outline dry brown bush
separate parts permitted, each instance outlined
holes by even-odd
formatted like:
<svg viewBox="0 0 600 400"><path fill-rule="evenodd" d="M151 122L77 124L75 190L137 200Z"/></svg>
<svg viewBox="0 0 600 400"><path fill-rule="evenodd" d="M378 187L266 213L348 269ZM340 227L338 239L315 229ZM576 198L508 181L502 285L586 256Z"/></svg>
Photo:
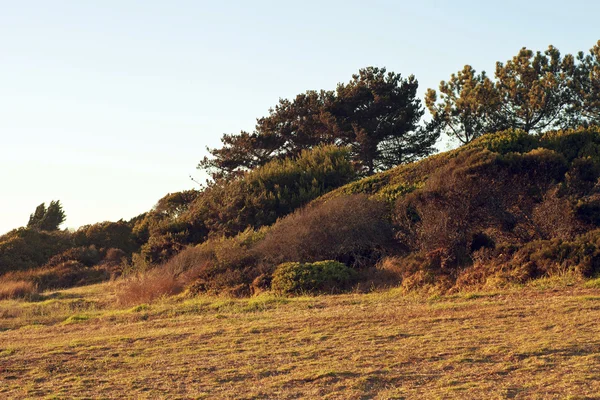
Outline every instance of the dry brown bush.
<svg viewBox="0 0 600 400"><path fill-rule="evenodd" d="M111 276L110 271L102 267L87 267L76 261L66 261L54 266L24 271L14 271L2 275L1 280L12 281L25 281L30 282L35 285L40 292L52 289L61 289L97 283L109 280Z"/></svg>
<svg viewBox="0 0 600 400"><path fill-rule="evenodd" d="M121 305L127 305L147 303L159 298L180 293L184 287L180 281L172 274L162 268L157 268L142 274L139 274L125 278L118 284L116 295L117 303Z"/></svg>
<svg viewBox="0 0 600 400"><path fill-rule="evenodd" d="M36 295L38 292L36 285L31 282L25 281L18 281L6 280L2 279L0 282L0 300L9 299L26 298L30 298Z"/></svg>
<svg viewBox="0 0 600 400"><path fill-rule="evenodd" d="M316 203L278 221L267 233L264 239L256 245L255 252L260 260L272 266L287 262L312 262L324 260L336 260L348 265L363 267L375 264L385 252L393 237L391 226L387 219L387 208L384 202L369 199L367 195L351 195L332 199L322 203Z"/></svg>

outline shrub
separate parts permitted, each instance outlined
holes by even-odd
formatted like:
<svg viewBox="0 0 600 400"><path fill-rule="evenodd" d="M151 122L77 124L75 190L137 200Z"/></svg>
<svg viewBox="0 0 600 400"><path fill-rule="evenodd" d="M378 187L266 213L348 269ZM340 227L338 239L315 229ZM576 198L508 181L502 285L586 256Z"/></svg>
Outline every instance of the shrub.
<svg viewBox="0 0 600 400"><path fill-rule="evenodd" d="M311 263L302 263L294 262L281 264L275 270L272 280L272 290L281 294L295 294L337 292L349 288L354 281L356 275L355 271L343 264L335 261L330 260Z"/></svg>
<svg viewBox="0 0 600 400"><path fill-rule="evenodd" d="M387 216L388 212L386 204L380 201L370 199L365 195L353 195L334 198L325 202L317 202L280 220L268 230L264 239L254 247L258 258L271 265L294 261L311 262L327 259L332 259L359 267L375 264L391 243L393 237L393 233Z"/></svg>
<svg viewBox="0 0 600 400"><path fill-rule="evenodd" d="M116 299L118 304L123 305L127 305L147 303L159 298L180 293L184 288L180 281L169 271L161 268L157 268L142 274L137 274L126 278L118 284L116 292Z"/></svg>
<svg viewBox="0 0 600 400"><path fill-rule="evenodd" d="M40 292L52 289L60 289L97 283L110 279L111 275L110 271L102 267L87 267L77 261L71 260L53 266L27 270L28 271L15 271L4 274L1 278L2 280L23 281L30 282L35 285Z"/></svg>
<svg viewBox="0 0 600 400"><path fill-rule="evenodd" d="M73 243L77 246L83 246L85 247L94 246L99 249L118 248L130 255L132 252L137 251L139 246L136 242L132 232L132 225L122 220L115 222L108 221L91 225L87 225L80 227L77 231L73 233Z"/></svg>
<svg viewBox="0 0 600 400"><path fill-rule="evenodd" d="M529 134L521 130L516 130L511 129L491 134L485 135L465 146L467 148L485 148L493 152L501 154L514 153L525 153L539 147L540 141L538 137Z"/></svg>
<svg viewBox="0 0 600 400"><path fill-rule="evenodd" d="M20 228L8 233L0 237L0 274L10 271L25 270L42 266L52 257L63 252L71 247L70 234L66 231L55 231L51 232L39 231L34 229Z"/></svg>
<svg viewBox="0 0 600 400"><path fill-rule="evenodd" d="M31 282L25 281L15 281L2 279L0 282L0 300L8 299L27 298L32 298L38 293L36 285Z"/></svg>
<svg viewBox="0 0 600 400"><path fill-rule="evenodd" d="M250 227L254 229L273 224L276 220L325 193L349 182L354 179L355 173L349 159L350 155L348 149L331 146L324 146L304 151L298 157L282 160L275 160L245 174L240 178L229 181L220 181L212 184L201 193L182 217L187 222L201 221L211 236L232 236Z"/></svg>
<svg viewBox="0 0 600 400"><path fill-rule="evenodd" d="M88 247L82 247L72 248L52 257L44 266L47 267L52 267L71 261L75 261L89 267L98 264L102 258L102 253L97 250L95 246L90 246Z"/></svg>

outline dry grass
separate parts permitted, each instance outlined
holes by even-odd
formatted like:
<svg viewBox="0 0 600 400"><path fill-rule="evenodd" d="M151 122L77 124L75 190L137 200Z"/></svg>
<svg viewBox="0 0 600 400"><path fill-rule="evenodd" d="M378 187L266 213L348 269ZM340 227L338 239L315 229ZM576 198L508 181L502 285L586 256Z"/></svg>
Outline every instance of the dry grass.
<svg viewBox="0 0 600 400"><path fill-rule="evenodd" d="M104 284L46 295L46 300L37 303L0 301L0 395L4 398L49 397L128 398L283 398L375 399L450 398L473 399L491 398L542 399L555 398L590 399L600 397L600 383L597 372L600 367L600 290L596 282L584 285L566 281L540 281L529 287L484 293L465 293L443 297L403 296L396 290L378 293L284 299L265 295L250 299L186 298L180 296L127 309L113 307L115 285Z"/></svg>
<svg viewBox="0 0 600 400"><path fill-rule="evenodd" d="M36 294L37 294L37 287L32 282L24 281L0 280L0 300L9 299L26 298L30 298Z"/></svg>
<svg viewBox="0 0 600 400"><path fill-rule="evenodd" d="M118 288L116 294L117 303L121 305L130 305L151 302L162 297L174 295L180 293L183 289L183 284L170 270L163 268L156 268L145 273L136 275L126 278L118 283Z"/></svg>

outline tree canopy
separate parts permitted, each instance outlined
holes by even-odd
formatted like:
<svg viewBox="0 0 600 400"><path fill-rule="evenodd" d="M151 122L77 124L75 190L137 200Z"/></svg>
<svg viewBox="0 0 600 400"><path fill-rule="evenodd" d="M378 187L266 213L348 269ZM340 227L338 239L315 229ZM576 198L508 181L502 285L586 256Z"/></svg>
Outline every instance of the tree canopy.
<svg viewBox="0 0 600 400"><path fill-rule="evenodd" d="M400 74L389 72L384 68L370 67L359 70L348 83L340 83L334 91L308 91L291 100L281 99L275 108L269 110L269 115L258 119L255 130L251 133L243 131L239 135L224 134L221 140L223 147L208 150L212 157L205 157L199 164L199 168L209 171L213 179L230 178L250 169L266 164L270 160L296 156L303 150L326 144L347 146L351 148L353 162L360 173L369 174L431 154L439 132L418 126L424 111L417 94L418 83L413 75L403 79Z"/></svg>
<svg viewBox="0 0 600 400"><path fill-rule="evenodd" d="M511 59L505 62L497 62L493 80L487 77L485 71L478 74L471 66L467 65L448 80L440 83L439 92L429 88L425 97L426 105L438 127L449 136L458 139L463 145L484 134L507 129L518 129L528 133L541 133L549 129L560 128L573 128L585 123L598 123L600 114L600 42L588 54L580 53L577 59L569 54L562 56L557 48L550 46L543 52L523 48Z"/></svg>
<svg viewBox="0 0 600 400"><path fill-rule="evenodd" d="M58 230L60 225L66 220L66 216L59 201L51 201L48 207L46 209L45 203L40 204L36 209L34 213L30 215L29 221L26 227L44 231L53 231Z"/></svg>

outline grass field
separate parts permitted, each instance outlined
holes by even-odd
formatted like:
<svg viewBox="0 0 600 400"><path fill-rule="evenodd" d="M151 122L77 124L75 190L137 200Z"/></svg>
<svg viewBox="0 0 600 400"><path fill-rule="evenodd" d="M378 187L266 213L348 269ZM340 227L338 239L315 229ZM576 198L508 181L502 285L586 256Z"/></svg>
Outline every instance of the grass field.
<svg viewBox="0 0 600 400"><path fill-rule="evenodd" d="M113 306L114 285L105 284L48 294L38 302L0 301L0 398L261 398L402 399L426 398L497 399L600 398L600 283L583 285L538 285L489 293L467 293L450 296L403 295L397 291L286 299L266 296L242 300L211 298L174 298L126 309Z"/></svg>

